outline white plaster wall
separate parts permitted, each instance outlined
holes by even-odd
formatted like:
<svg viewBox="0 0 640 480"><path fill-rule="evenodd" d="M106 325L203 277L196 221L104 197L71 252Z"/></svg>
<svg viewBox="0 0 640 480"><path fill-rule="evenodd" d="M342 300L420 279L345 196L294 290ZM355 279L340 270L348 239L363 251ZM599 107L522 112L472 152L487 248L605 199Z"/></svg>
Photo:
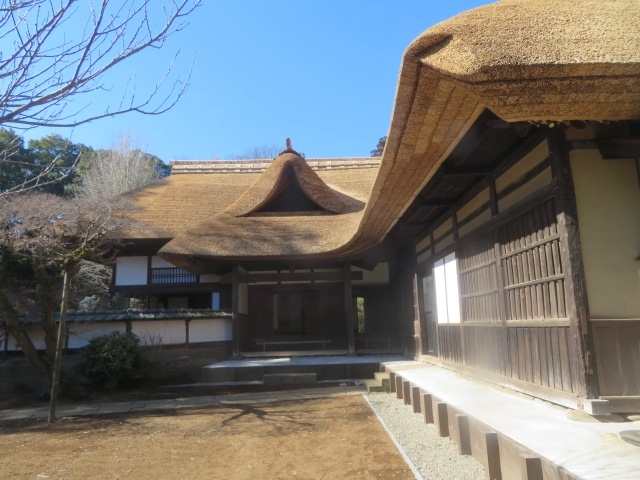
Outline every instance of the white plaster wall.
<svg viewBox="0 0 640 480"><path fill-rule="evenodd" d="M220 282L220 276L215 274L203 274L201 275L200 276L200 283L213 283Z"/></svg>
<svg viewBox="0 0 640 480"><path fill-rule="evenodd" d="M174 320L141 320L132 322L132 332L140 337L142 345L158 345L160 340L163 345L186 343L185 319L180 319ZM232 323L230 318L215 318L213 319L192 319L190 323L190 343L222 341L232 341ZM69 348L76 349L81 348L87 344L91 338L109 334L114 331L126 333L126 322L121 321L114 322L68 323L69 331ZM45 349L44 336L41 328L37 325L29 325L27 329L37 349ZM21 350L10 335L8 345L8 351L17 351Z"/></svg>
<svg viewBox="0 0 640 480"><path fill-rule="evenodd" d="M180 319L174 320L164 320L137 322L132 322L132 333L136 334L140 339L140 343L144 345L178 344L186 342L186 337L185 320Z"/></svg>
<svg viewBox="0 0 640 480"><path fill-rule="evenodd" d="M126 332L126 322L109 322L99 323L68 323L69 333L69 337L68 342L69 348L75 349L83 347L88 344L91 338L109 334L115 331L122 333Z"/></svg>
<svg viewBox="0 0 640 480"><path fill-rule="evenodd" d="M389 280L389 267L387 262L382 262L377 264L375 268L371 271L366 270L358 267L352 266L351 271L363 271L363 280L355 280L351 283L354 285L379 285L388 284Z"/></svg>
<svg viewBox="0 0 640 480"><path fill-rule="evenodd" d="M117 286L130 285L147 285L147 274L148 256L124 256L116 258L116 276L115 283Z"/></svg>
<svg viewBox="0 0 640 480"><path fill-rule="evenodd" d="M228 341L232 340L232 324L231 319L195 319L190 321L190 343L221 341Z"/></svg>
<svg viewBox="0 0 640 480"><path fill-rule="evenodd" d="M640 261L636 260L640 253L640 189L634 160L603 160L598 150L572 150L570 156L578 209L578 218L591 318L599 319L640 318Z"/></svg>

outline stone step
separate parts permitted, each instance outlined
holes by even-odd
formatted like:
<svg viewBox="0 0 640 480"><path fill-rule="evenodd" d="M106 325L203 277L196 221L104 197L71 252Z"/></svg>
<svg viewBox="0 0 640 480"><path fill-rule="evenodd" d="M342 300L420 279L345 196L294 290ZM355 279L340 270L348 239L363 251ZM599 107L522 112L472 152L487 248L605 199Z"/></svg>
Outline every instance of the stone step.
<svg viewBox="0 0 640 480"><path fill-rule="evenodd" d="M368 393L369 392L383 392L387 391L384 386L382 382L375 379L365 379L363 382L364 386Z"/></svg>
<svg viewBox="0 0 640 480"><path fill-rule="evenodd" d="M390 380L390 376L389 372L374 372L374 378L382 384L385 390L385 391L389 392L390 391L389 384Z"/></svg>
<svg viewBox="0 0 640 480"><path fill-rule="evenodd" d="M263 374L263 385L289 385L312 384L317 383L317 373L272 373L272 374Z"/></svg>

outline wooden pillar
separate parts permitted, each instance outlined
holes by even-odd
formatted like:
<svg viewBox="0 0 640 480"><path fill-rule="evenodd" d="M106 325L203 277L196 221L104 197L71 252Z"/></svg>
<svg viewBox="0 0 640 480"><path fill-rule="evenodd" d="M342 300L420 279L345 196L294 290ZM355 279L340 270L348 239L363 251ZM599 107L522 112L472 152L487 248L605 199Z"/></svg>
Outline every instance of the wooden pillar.
<svg viewBox="0 0 640 480"><path fill-rule="evenodd" d="M239 266L234 264L232 272L232 357L236 359L240 357L240 325L239 302Z"/></svg>
<svg viewBox="0 0 640 480"><path fill-rule="evenodd" d="M587 398L599 398L599 384L596 368L594 340L590 323L586 282L578 225L576 201L568 149L564 130L554 129L549 138L549 146L551 166L558 183L558 190L556 198L558 205L558 231L560 235L560 247L563 271L565 272L565 288L573 351L571 355L576 357L573 375L577 379L579 396Z"/></svg>
<svg viewBox="0 0 640 480"><path fill-rule="evenodd" d="M355 355L355 344L354 325L352 301L351 265L350 262L345 262L343 266L344 297L344 307L345 321L347 330L348 350L348 355Z"/></svg>
<svg viewBox="0 0 640 480"><path fill-rule="evenodd" d="M417 273L414 273L413 278L413 291L414 313L414 358L417 359L422 355L422 338L423 334L422 329L422 314L420 284L419 278Z"/></svg>
<svg viewBox="0 0 640 480"><path fill-rule="evenodd" d="M396 393L396 373L394 372L389 372L389 380L390 392L388 393Z"/></svg>

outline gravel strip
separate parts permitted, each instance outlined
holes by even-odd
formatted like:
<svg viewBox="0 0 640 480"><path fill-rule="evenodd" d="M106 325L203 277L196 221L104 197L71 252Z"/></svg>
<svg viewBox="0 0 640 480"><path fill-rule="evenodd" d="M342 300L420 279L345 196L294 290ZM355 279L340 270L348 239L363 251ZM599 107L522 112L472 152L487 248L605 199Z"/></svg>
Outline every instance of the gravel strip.
<svg viewBox="0 0 640 480"><path fill-rule="evenodd" d="M403 401L388 393L367 393L366 397L375 413L381 418L387 429L422 476L423 480L484 480L486 476L483 468L472 456L459 456L456 444L448 438L440 438L436 425L424 423L420 414L414 414L411 405L405 405Z"/></svg>

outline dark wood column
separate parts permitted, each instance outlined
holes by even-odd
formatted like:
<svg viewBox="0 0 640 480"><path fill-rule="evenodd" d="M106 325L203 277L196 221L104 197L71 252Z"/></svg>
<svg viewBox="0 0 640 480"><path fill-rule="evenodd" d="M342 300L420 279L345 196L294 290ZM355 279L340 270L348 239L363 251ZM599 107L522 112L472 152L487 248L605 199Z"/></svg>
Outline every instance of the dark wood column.
<svg viewBox="0 0 640 480"><path fill-rule="evenodd" d="M232 357L236 359L240 358L240 324L239 301L239 282L240 278L238 265L234 265L232 272Z"/></svg>
<svg viewBox="0 0 640 480"><path fill-rule="evenodd" d="M354 324L352 302L352 290L351 267L350 262L345 262L343 266L344 297L344 304L345 322L347 330L348 350L349 355L355 355L355 345Z"/></svg>
<svg viewBox="0 0 640 480"><path fill-rule="evenodd" d="M559 205L558 214L558 227L561 238L560 246L566 279L565 288L568 301L570 327L573 350L572 354L578 358L574 374L579 384L578 394L584 398L599 398L599 386L596 368L594 340L590 323L586 284L577 217L577 209L569 156L569 152L564 130L556 129L551 131L549 142L551 166L558 181L557 201Z"/></svg>

